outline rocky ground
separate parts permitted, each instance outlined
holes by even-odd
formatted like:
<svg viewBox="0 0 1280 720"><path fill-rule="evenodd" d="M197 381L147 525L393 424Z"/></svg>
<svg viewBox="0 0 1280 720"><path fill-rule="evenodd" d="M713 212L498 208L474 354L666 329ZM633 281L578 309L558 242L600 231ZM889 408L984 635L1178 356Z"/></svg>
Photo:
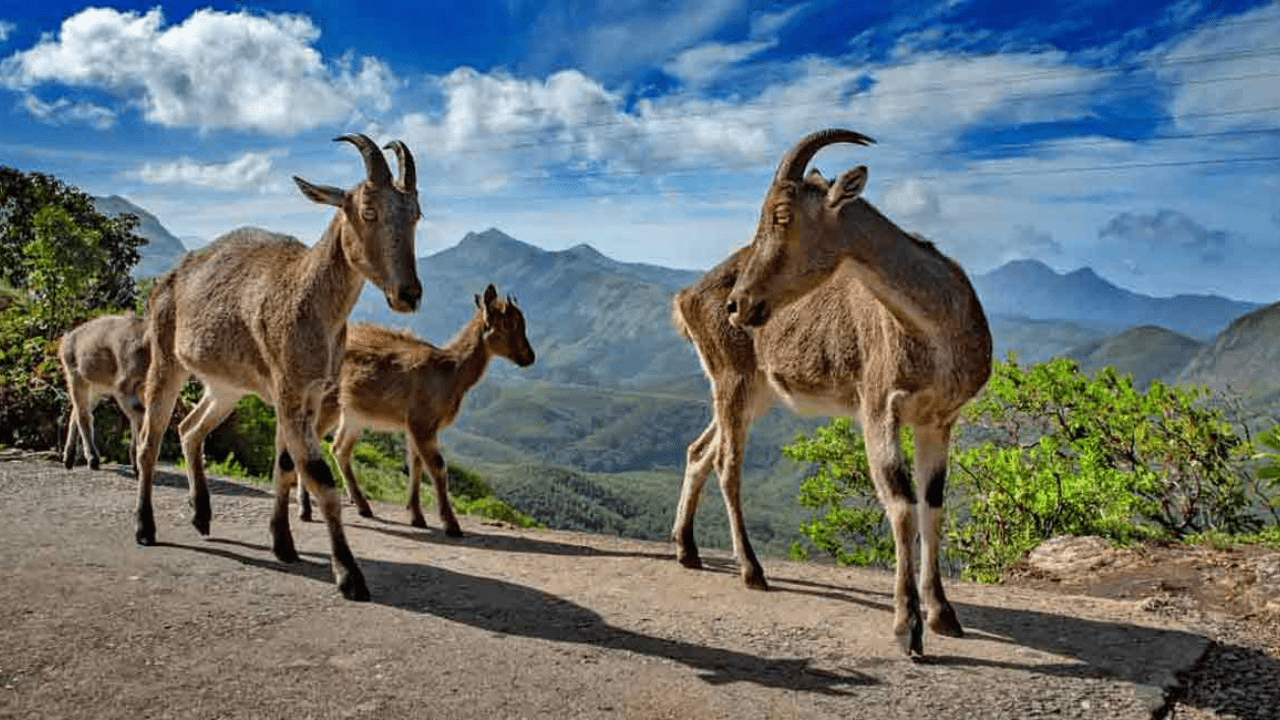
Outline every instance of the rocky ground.
<svg viewBox="0 0 1280 720"><path fill-rule="evenodd" d="M1257 547L1211 548L1168 544L1129 548L1111 548L1103 539L1063 537L1044 544L1008 573L1004 585L1134 602L1147 613L1180 620L1214 641L1201 659L1181 675L1163 715L1166 719L1197 720L1212 718L1280 718L1280 551Z"/></svg>
<svg viewBox="0 0 1280 720"><path fill-rule="evenodd" d="M372 603L346 603L334 591L323 527L294 522L301 563L281 564L269 551L266 528L272 502L266 487L214 479L212 535L200 537L188 523L185 477L164 467L154 488L159 545L143 549L132 543L134 482L123 468L67 470L43 457L0 452L0 718L486 718L994 718L1280 718L1280 667L1274 599L1276 553L1162 548L1116 551L1086 540L1063 540L1031 558L1000 587L952 581L947 590L969 634L964 640L926 636L926 658L914 661L897 656L891 635L891 577L883 572L768 561L769 593L744 589L725 553L707 552L704 573L679 568L668 545L569 532L521 530L463 517L463 540L407 525L402 509L376 504L373 520L345 513L347 533L373 594Z"/></svg>

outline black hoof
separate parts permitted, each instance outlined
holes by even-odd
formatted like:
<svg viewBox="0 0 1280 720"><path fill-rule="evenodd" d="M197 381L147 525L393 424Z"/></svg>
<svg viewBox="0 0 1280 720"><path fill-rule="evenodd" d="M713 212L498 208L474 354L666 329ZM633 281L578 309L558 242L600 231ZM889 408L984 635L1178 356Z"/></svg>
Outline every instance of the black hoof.
<svg viewBox="0 0 1280 720"><path fill-rule="evenodd" d="M92 470L96 470L100 469L100 460L97 456L89 459L89 466Z"/></svg>
<svg viewBox="0 0 1280 720"><path fill-rule="evenodd" d="M918 618L914 618L906 630L894 632L901 652L909 658L920 657L924 655L923 648L923 625Z"/></svg>
<svg viewBox="0 0 1280 720"><path fill-rule="evenodd" d="M956 638L962 638L966 635L953 608L949 605L932 616L929 621L929 626L932 631L939 635Z"/></svg>
<svg viewBox="0 0 1280 720"><path fill-rule="evenodd" d="M762 568L745 569L742 575L744 583L748 588L756 590L765 591L769 591L769 586L764 576Z"/></svg>
<svg viewBox="0 0 1280 720"><path fill-rule="evenodd" d="M277 535L273 540L273 553L278 560L284 563L295 563L299 561L299 556L295 548L291 535L283 534L285 535Z"/></svg>
<svg viewBox="0 0 1280 720"><path fill-rule="evenodd" d="M428 526L425 520L422 516L411 517L410 525L417 528L427 528Z"/></svg>
<svg viewBox="0 0 1280 720"><path fill-rule="evenodd" d="M677 560L679 564L686 568L699 570L703 569L703 565L699 555L695 553L689 554L677 554Z"/></svg>
<svg viewBox="0 0 1280 720"><path fill-rule="evenodd" d="M453 526L451 527L446 527L445 532L446 536L453 538L461 538L465 536L462 530L457 526Z"/></svg>
<svg viewBox="0 0 1280 720"><path fill-rule="evenodd" d="M345 599L358 602L366 602L370 600L371 596L361 573L357 568L350 571L338 573L337 584L340 592Z"/></svg>
<svg viewBox="0 0 1280 720"><path fill-rule="evenodd" d="M361 507L358 509L358 513L361 517L370 518L374 517L373 511L368 507Z"/></svg>
<svg viewBox="0 0 1280 720"><path fill-rule="evenodd" d="M136 521L135 542L141 546L154 546L156 542L156 533L154 519L151 507L144 510L140 510L137 514Z"/></svg>
<svg viewBox="0 0 1280 720"><path fill-rule="evenodd" d="M68 457L64 457L63 464L67 470L72 470L75 465L75 459L74 455Z"/></svg>
<svg viewBox="0 0 1280 720"><path fill-rule="evenodd" d="M312 513L309 508L305 508L299 512L298 517L299 521L304 522L313 522L313 517Z"/></svg>
<svg viewBox="0 0 1280 720"><path fill-rule="evenodd" d="M200 535L205 536L209 535L211 523L211 509L209 497L207 495L190 502L193 509L192 524Z"/></svg>

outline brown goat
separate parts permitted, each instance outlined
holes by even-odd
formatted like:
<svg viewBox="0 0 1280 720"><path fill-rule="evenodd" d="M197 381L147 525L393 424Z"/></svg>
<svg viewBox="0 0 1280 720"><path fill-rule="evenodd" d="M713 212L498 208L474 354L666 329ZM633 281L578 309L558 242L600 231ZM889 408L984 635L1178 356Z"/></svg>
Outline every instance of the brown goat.
<svg viewBox="0 0 1280 720"><path fill-rule="evenodd" d="M420 217L413 157L400 141L389 143L400 159L400 177L394 181L382 151L366 136L354 134L337 138L357 146L363 157L368 178L347 191L293 178L304 196L338 210L322 237L310 248L293 238L255 229L234 230L198 252L190 253L156 282L148 301L153 359L147 381L146 416L141 436L136 541L142 545L155 544L155 527L151 502L152 478L164 426L184 381L193 374L204 384L204 396L179 427L187 465L194 525L201 534L208 534L211 512L201 449L203 438L229 414L235 401L251 392L275 406L277 460L273 471L276 499L271 525L274 555L284 563L298 560L289 526L288 503L296 472L318 501L329 530L335 579L344 597L366 601L370 594L348 545L340 518L340 499L315 430L324 397L337 380L345 341L346 322L366 279L381 288L391 308L402 313L416 309L422 294L414 259L415 226Z"/></svg>
<svg viewBox="0 0 1280 720"><path fill-rule="evenodd" d="M850 131L832 130L808 135L784 156L768 194L754 241L688 291L698 298L699 314L686 309L692 299L677 297L677 310L711 377L716 403L713 423L692 446L675 534L682 563L697 566L696 549L690 551L692 511L700 485L699 442L714 454L730 515L736 555L748 586L764 588L763 574L747 540L738 503L742 449L750 422L777 399L798 413L853 416L862 427L873 480L892 526L896 549L895 634L905 654L923 653L923 626L916 578L916 540L921 542L920 581L926 596L929 626L940 634L959 636L964 632L943 590L937 556L951 430L963 405L980 391L991 372L991 337L983 309L964 271L930 244L901 230L860 197L867 181L866 167L853 168L832 184L815 171L802 178L807 163L821 147L834 142L869 143L869 138ZM902 423L915 430L914 484L903 467L899 438ZM922 488L926 501L917 514L916 484ZM744 344L741 328L750 328L751 344Z"/></svg>
<svg viewBox="0 0 1280 720"><path fill-rule="evenodd" d="M450 503L445 463L438 449L438 433L455 421L465 393L481 380L491 357L501 356L524 368L534 363L535 354L527 339L523 314L513 299L499 300L495 286L489 285L482 296L475 295L476 313L448 344L440 349L407 333L368 324L350 324L338 388L326 398L318 427L321 433L335 427L333 449L350 497L362 516L372 517L372 510L357 484L350 461L363 429L406 432L410 487L407 505L413 527L427 527L419 499L423 464L432 476L439 515L448 536L461 537L462 532ZM299 489L302 520L310 520L310 505L305 486Z"/></svg>
<svg viewBox="0 0 1280 720"><path fill-rule="evenodd" d="M71 407L63 456L64 465L69 469L75 465L78 435L89 466L96 470L101 464L94 438L92 411L101 395L111 397L128 419L130 425L129 460L133 470L137 471L136 446L144 413L142 393L150 360L150 347L145 319L130 313L95 317L65 333L60 341L58 354L65 378Z"/></svg>

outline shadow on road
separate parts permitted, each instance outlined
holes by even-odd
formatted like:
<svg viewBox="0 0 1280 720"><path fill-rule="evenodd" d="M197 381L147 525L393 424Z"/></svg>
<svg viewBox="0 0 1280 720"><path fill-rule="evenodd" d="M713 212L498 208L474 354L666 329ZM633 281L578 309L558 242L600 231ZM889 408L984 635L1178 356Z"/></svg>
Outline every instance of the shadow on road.
<svg viewBox="0 0 1280 720"><path fill-rule="evenodd" d="M832 695L849 694L852 687L874 684L879 681L855 671L837 673L811 668L808 659L774 659L647 635L610 625L592 610L535 589L495 579L470 575L436 567L363 558L360 563L376 603L449 620L490 632L602 648L623 650L680 663L697 670L702 680L712 684L748 682L770 687ZM207 544L191 545L167 543L163 545L226 558L254 567L305 577L331 586L333 581L328 559L284 564L274 559L266 546L225 539L211 539Z"/></svg>
<svg viewBox="0 0 1280 720"><path fill-rule="evenodd" d="M564 556L583 556L628 557L655 559L674 558L674 554L625 550L609 550L583 545L549 541L527 537L503 535L490 535L469 530L463 538L450 538L434 526L424 530L401 524L404 529L393 527L399 523L375 518L381 524L377 525L363 524L362 528L393 537L417 542L456 546L460 545L504 552L525 553Z"/></svg>

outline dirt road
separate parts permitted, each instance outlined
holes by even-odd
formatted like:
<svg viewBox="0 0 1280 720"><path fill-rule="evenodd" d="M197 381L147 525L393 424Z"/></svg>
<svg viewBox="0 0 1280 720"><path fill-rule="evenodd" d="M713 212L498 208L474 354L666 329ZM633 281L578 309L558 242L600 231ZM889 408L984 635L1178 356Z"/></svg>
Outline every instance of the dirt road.
<svg viewBox="0 0 1280 720"><path fill-rule="evenodd" d="M332 585L323 526L293 523L302 562L285 566L273 559L268 542L269 493L266 487L211 479L214 508L212 536L202 539L187 522L185 477L170 467L158 475L155 499L159 546L140 548L132 540L133 481L122 468L66 471L54 463L7 453L0 466L0 718L606 718L1148 718L1167 711L1166 692L1210 647L1206 636L1127 602L953 582L950 595L970 636L959 640L926 635L927 658L916 663L897 656L891 636L891 584L889 574L773 561L764 566L775 590L765 593L743 589L727 555L709 553L707 572L681 569L667 545L564 532L509 529L463 517L464 540L407 526L400 509L375 505L376 520L344 512L350 540L373 593L373 603L346 603Z"/></svg>

